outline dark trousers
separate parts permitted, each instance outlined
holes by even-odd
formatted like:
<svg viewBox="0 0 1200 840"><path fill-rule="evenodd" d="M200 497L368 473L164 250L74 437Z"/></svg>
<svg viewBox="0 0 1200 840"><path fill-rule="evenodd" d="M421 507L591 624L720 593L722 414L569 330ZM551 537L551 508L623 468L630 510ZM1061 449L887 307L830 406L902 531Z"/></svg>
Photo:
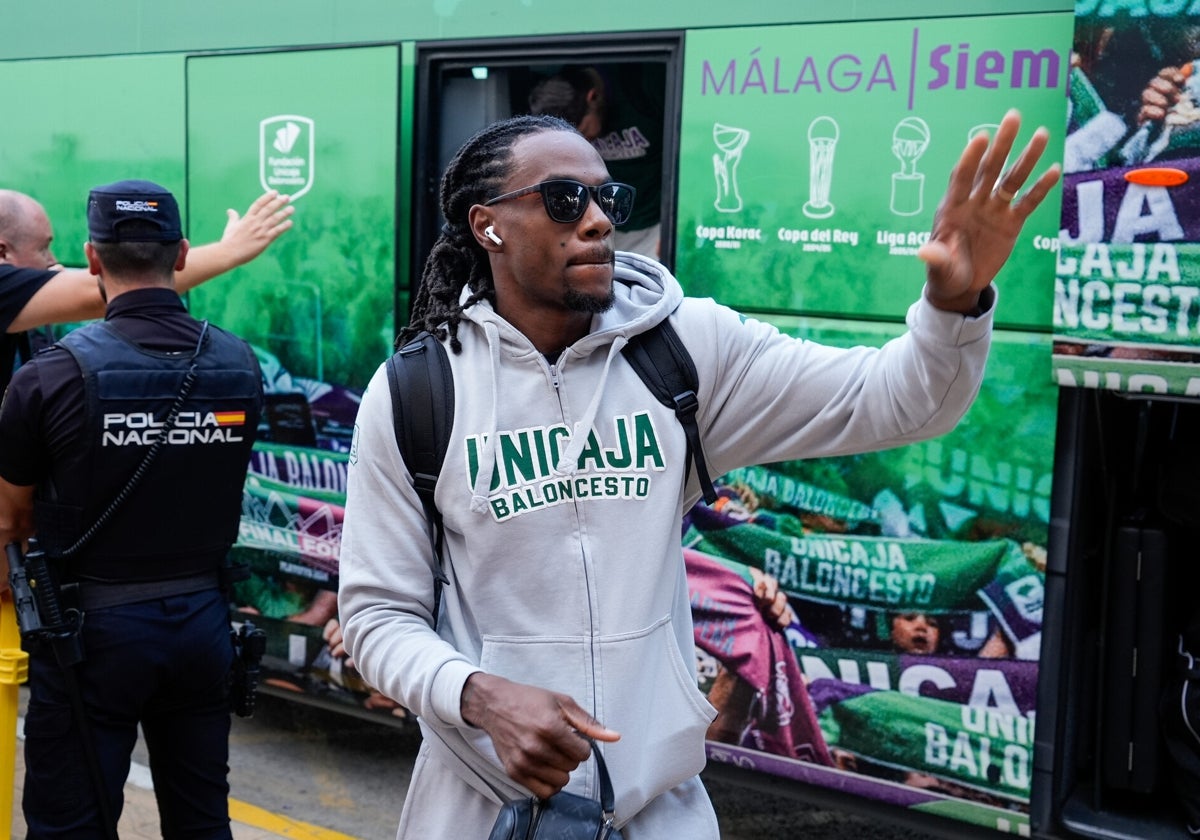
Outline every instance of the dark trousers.
<svg viewBox="0 0 1200 840"><path fill-rule="evenodd" d="M73 667L86 711L88 732L82 734L73 714L67 679L50 650L31 653L28 707L25 720L26 772L22 805L30 839L106 837L81 737L91 737L99 760L101 781L114 820L119 818L139 723L146 741L163 838L232 838L228 814L228 741L230 726L227 680L232 660L228 604L216 589L87 612L83 622L84 661Z"/></svg>

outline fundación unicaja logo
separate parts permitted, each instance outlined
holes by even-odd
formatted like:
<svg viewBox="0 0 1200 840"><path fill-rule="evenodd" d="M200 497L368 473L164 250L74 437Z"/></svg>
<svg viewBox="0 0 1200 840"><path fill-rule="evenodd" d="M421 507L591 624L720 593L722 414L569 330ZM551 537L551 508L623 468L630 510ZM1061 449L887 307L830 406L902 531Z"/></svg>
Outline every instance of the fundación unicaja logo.
<svg viewBox="0 0 1200 840"><path fill-rule="evenodd" d="M280 115L263 119L260 123L260 181L264 190L275 189L294 200L304 194L312 187L314 176L315 129L313 119L294 115Z"/></svg>

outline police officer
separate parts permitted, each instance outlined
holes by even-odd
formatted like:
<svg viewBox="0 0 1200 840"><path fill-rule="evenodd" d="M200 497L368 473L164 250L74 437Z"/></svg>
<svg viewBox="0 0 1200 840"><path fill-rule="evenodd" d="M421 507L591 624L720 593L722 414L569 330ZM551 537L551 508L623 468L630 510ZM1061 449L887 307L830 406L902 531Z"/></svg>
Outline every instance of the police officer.
<svg viewBox="0 0 1200 840"><path fill-rule="evenodd" d="M61 601L78 610L83 661L64 668L50 650L32 649L25 731L26 772L23 803L29 838L116 837L111 823L119 816L131 755L141 725L147 746L164 837L229 838L227 763L229 729L228 677L232 659L228 605L221 588L219 571L237 534L244 477L262 405L261 371L248 343L187 313L175 289L175 276L189 256L173 194L148 181L124 181L94 189L89 195L87 264L108 304L105 319L76 330L17 370L0 409L0 541L20 540L35 533L58 579Z"/></svg>

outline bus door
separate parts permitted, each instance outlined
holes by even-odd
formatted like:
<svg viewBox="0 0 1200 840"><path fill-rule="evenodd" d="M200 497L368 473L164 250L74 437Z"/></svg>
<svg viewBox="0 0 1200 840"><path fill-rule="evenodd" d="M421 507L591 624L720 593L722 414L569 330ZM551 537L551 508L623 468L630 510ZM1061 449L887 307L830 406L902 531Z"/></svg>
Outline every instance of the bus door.
<svg viewBox="0 0 1200 840"><path fill-rule="evenodd" d="M607 99L592 139L616 180L638 180L639 193L634 216L626 228L660 226L658 257L670 267L674 260L675 164L678 148L678 96L676 91L681 55L681 37L675 32L635 36L584 37L435 45L419 49L415 137L415 172L423 174L414 186L412 283L418 283L424 260L444 223L438 204L439 181L452 155L473 132L498 119L531 112L530 96L543 80L587 77L596 80Z"/></svg>
<svg viewBox="0 0 1200 840"><path fill-rule="evenodd" d="M336 626L337 565L350 437L362 390L389 350L394 337L399 50L397 45L193 57L187 58L187 174L191 241L206 242L220 238L229 208L243 209L270 188L292 196L294 226L254 261L190 293L192 312L242 336L254 346L263 371L267 404L246 483L240 534L233 555L250 566L251 577L237 585L235 605L239 617L252 619L268 631L267 687L360 709L373 700L358 678L342 671L327 642Z"/></svg>

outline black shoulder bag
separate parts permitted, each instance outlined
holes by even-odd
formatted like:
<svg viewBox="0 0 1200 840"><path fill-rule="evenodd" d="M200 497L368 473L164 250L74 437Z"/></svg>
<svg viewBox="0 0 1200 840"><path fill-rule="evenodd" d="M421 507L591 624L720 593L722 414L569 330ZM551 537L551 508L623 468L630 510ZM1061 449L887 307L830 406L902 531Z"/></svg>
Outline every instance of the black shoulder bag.
<svg viewBox="0 0 1200 840"><path fill-rule="evenodd" d="M544 800L533 797L507 802L503 807L487 840L623 840L622 834L615 828L614 793L604 760L595 743L588 739L597 764L600 784L600 799L596 800L562 791Z"/></svg>

